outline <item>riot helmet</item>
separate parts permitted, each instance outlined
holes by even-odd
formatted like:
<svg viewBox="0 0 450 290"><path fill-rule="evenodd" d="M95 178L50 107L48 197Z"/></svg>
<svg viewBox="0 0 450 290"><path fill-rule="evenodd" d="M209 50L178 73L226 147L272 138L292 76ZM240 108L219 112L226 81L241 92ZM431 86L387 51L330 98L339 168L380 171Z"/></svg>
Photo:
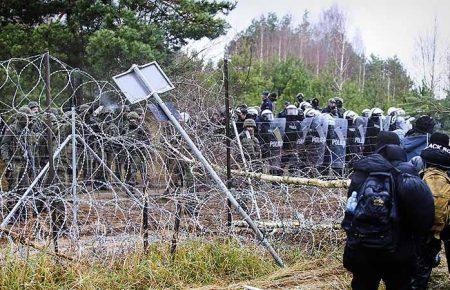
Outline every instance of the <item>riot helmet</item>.
<svg viewBox="0 0 450 290"><path fill-rule="evenodd" d="M266 122L268 121L272 121L274 119L273 112L267 109L263 111L262 111L261 115L261 119Z"/></svg>

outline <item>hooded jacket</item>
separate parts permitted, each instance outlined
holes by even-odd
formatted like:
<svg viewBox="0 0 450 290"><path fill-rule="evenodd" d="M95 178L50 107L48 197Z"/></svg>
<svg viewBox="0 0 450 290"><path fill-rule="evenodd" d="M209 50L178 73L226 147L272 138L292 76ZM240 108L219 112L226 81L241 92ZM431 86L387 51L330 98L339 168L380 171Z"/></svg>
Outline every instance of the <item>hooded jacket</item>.
<svg viewBox="0 0 450 290"><path fill-rule="evenodd" d="M446 171L450 171L450 148L446 147L436 144L431 143L429 146L422 151L420 156L425 163L425 167L434 167Z"/></svg>
<svg viewBox="0 0 450 290"><path fill-rule="evenodd" d="M428 141L428 135L411 135L406 137L402 140L403 146L404 147L407 154L407 158L409 162L412 158L416 156L420 156L421 152L426 148Z"/></svg>
<svg viewBox="0 0 450 290"><path fill-rule="evenodd" d="M355 171L351 178L351 183L349 187L348 196L354 191L358 191L365 181L370 172L393 172L396 183L397 202L399 217L399 238L396 251L392 253L383 252L379 250L371 250L364 248L351 248L347 244L344 253L344 266L350 271L363 267L368 267L372 261L391 263L397 262L402 263L412 263L415 256L415 249L414 236L427 231L431 228L434 216L434 205L433 198L429 190L413 190L406 192L398 190L402 175L417 177L417 172L414 166L406 161L406 153L399 145L386 145L376 150L375 153L355 162L354 167ZM419 178L408 178L412 181L421 183L422 187L417 187L428 189ZM348 222L345 216L343 223Z"/></svg>
<svg viewBox="0 0 450 290"><path fill-rule="evenodd" d="M425 165L425 169L423 172L423 178L430 188L434 196L435 208L435 215L434 224L432 230L437 238L439 238L441 232L448 223L450 216L450 148L448 147L431 143L421 154L421 158Z"/></svg>

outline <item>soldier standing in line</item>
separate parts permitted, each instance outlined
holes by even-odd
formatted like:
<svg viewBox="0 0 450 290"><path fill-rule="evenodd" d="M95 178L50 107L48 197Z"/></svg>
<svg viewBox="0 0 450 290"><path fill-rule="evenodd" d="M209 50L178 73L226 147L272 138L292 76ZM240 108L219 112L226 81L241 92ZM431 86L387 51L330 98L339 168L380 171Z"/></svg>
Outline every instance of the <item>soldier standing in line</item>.
<svg viewBox="0 0 450 290"><path fill-rule="evenodd" d="M143 123L141 118L137 112L133 111L128 114L128 129L125 135L128 149L127 152L128 156L126 169L127 169L125 181L128 185L132 186L136 186L137 182L136 181L137 173L141 173L140 174L145 187L147 180L147 175L146 164L148 155L146 151L146 146L148 146L150 141L150 135L148 131Z"/></svg>
<svg viewBox="0 0 450 290"><path fill-rule="evenodd" d="M119 179L124 180L124 173L123 173L126 168L127 153L126 146L124 146L123 142L118 142L121 144L117 144L118 148L117 149L117 153L115 159L115 174ZM118 124L117 125L119 132L120 136L122 136L127 132L129 123L128 122L128 115L130 112L130 107L124 104L121 110L117 119Z"/></svg>
<svg viewBox="0 0 450 290"><path fill-rule="evenodd" d="M87 104L83 104L78 107L78 113L79 119L77 120L76 129L78 135L80 136L89 144L91 143L91 139L93 138L90 127L91 117L91 107ZM77 162L77 171L78 177L81 171L82 173L81 177L84 182L87 178L92 175L92 158L91 154L84 146L81 142L77 142L77 149L79 153L83 152Z"/></svg>
<svg viewBox="0 0 450 290"><path fill-rule="evenodd" d="M192 165L185 161L173 150L172 151L169 146L168 150L165 150L167 163L166 162L167 169L170 175L170 181L169 188L172 188L177 198L186 197L180 201L184 206L185 212L192 218L197 219L199 212L199 198L196 192L193 170L192 169ZM174 148L186 155L184 147L184 142L179 133L171 124L168 123L163 129L164 134L161 139L169 144ZM190 116L187 112L182 112L180 121L186 123L190 122ZM181 206L177 211L177 215L181 215ZM195 227L198 231L200 228L198 224Z"/></svg>
<svg viewBox="0 0 450 290"><path fill-rule="evenodd" d="M104 150L104 154L106 158L106 165L113 171L114 157L116 150L116 139L120 134L118 126L115 124L113 115L114 113L113 109L109 108L104 108L101 113L100 117L102 121L100 125L100 129L104 138L102 142L102 149ZM110 181L107 174L105 170L100 170L103 174L103 182Z"/></svg>
<svg viewBox="0 0 450 290"><path fill-rule="evenodd" d="M29 120L29 126L31 138L32 153L31 162L32 178L34 179L37 175L40 170L45 166L41 158L41 153L42 149L40 148L39 141L44 133L45 129L45 124L42 118L41 110L38 103L36 101L32 101L27 105L31 112L31 116Z"/></svg>
<svg viewBox="0 0 450 290"><path fill-rule="evenodd" d="M299 169L299 162L297 150L297 141L301 136L301 124L298 120L298 109L293 105L288 105L286 112L286 124L285 133L283 137L283 151L281 161L283 169L287 168L288 172L292 174Z"/></svg>
<svg viewBox="0 0 450 290"><path fill-rule="evenodd" d="M238 137L242 146L242 149L245 160L249 166L250 171L260 171L261 165L260 167L262 154L259 141L255 136L256 122L252 119L245 119L243 126L244 130L240 133ZM246 192L244 190L238 194L238 201L244 211L248 212L248 206L250 203L250 198ZM241 153L236 138L232 144L233 154L232 154L237 162L243 164ZM249 184L244 180L241 184L237 184L236 178L233 181L233 187L242 189L247 188Z"/></svg>
<svg viewBox="0 0 450 290"><path fill-rule="evenodd" d="M244 157L250 166L250 168L254 167L253 170L258 171L260 166L258 166L261 160L261 151L260 144L258 140L255 136L256 122L252 119L246 119L243 124L244 130L239 136L243 151ZM235 156L236 160L241 160L239 161L243 163L240 152L236 152L237 146L233 146L235 151L233 155Z"/></svg>
<svg viewBox="0 0 450 290"><path fill-rule="evenodd" d="M66 187L67 175L67 169L63 154L59 154L53 161L54 175L51 177L48 170L45 176L44 181L45 186L42 193L43 196L38 200L41 202L46 201L45 204L49 205L49 209L55 218L53 221L55 224L53 229L58 231L58 232L66 226L65 214L64 193ZM63 130L68 127L62 126L61 118L59 118L51 113L47 113L43 116L49 119L49 126L40 140L39 144L41 159L44 164L47 164L53 153L49 151L48 143L50 140L48 139L47 130L50 130L50 136L52 144L52 151L56 150L61 141L62 134L64 134ZM37 213L41 212L42 208L37 202Z"/></svg>
<svg viewBox="0 0 450 290"><path fill-rule="evenodd" d="M21 107L18 111L14 119L14 123L7 127L7 128L2 139L0 148L2 159L5 161L7 169L6 175L9 185L9 189L10 197L8 198L7 205L8 211L12 210L12 209L30 183L30 172L32 152L31 149L31 142L29 124L29 119L31 116L31 110L27 107ZM24 205L15 214L15 219L26 217L26 210Z"/></svg>
<svg viewBox="0 0 450 290"><path fill-rule="evenodd" d="M105 161L104 154L104 150L102 142L103 140L102 124L105 117L104 110L103 106L99 106L98 108L94 110L90 118L88 126L90 130L89 134L91 134L89 140L89 144L96 154ZM93 155L91 163L92 165L93 190L102 190L107 189L105 182L106 182L103 166L98 161Z"/></svg>

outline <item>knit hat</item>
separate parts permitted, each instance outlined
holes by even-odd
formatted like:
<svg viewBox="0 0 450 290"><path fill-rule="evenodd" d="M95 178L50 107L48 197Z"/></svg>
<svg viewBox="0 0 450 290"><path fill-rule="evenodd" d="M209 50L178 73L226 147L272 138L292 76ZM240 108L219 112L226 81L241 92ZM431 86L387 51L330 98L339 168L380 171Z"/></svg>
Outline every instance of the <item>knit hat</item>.
<svg viewBox="0 0 450 290"><path fill-rule="evenodd" d="M390 144L395 145L400 145L400 141L399 137L396 133L388 131L382 131L378 134L377 139L377 148L381 148L382 146Z"/></svg>
<svg viewBox="0 0 450 290"><path fill-rule="evenodd" d="M430 138L430 143L440 145L444 147L449 147L449 137L447 134L438 132L436 132L432 134Z"/></svg>
<svg viewBox="0 0 450 290"><path fill-rule="evenodd" d="M415 127L416 130L423 133L427 133L432 134L434 129L435 123L434 119L431 117L427 115L422 115L424 116L421 116L416 120Z"/></svg>

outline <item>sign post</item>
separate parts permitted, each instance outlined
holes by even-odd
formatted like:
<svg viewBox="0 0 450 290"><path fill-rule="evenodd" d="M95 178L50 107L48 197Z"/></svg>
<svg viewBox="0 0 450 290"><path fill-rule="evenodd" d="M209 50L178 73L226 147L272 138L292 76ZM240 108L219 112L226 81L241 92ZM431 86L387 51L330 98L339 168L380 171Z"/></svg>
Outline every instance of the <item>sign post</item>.
<svg viewBox="0 0 450 290"><path fill-rule="evenodd" d="M208 172L212 178L230 201L240 215L254 232L259 241L263 244L270 253L276 262L280 267L284 267L284 263L247 213L242 208L221 179L188 135L161 98L158 93L162 93L174 88L172 84L162 71L157 63L155 62L141 66L133 65L130 70L117 76L113 77L113 79L130 102L134 103L152 97L164 112L186 142L194 154Z"/></svg>

